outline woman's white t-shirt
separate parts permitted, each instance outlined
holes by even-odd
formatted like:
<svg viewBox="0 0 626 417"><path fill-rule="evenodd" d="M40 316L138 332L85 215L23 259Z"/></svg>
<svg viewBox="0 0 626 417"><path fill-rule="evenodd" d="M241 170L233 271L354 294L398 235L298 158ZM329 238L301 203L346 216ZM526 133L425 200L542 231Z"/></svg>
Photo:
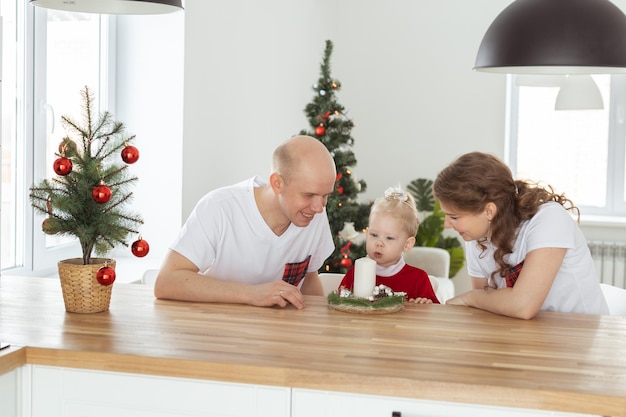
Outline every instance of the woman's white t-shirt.
<svg viewBox="0 0 626 417"><path fill-rule="evenodd" d="M607 304L600 288L596 270L584 235L568 211L556 202L549 202L541 205L537 213L531 219L521 223L513 248L513 252L505 259L510 265L514 266L525 260L527 254L535 249L552 247L567 249L563 262L555 278L551 288L540 310L597 314L609 314ZM498 268L493 256L495 248L487 242L487 250L483 253L476 241L465 242L468 275L477 278L487 278ZM500 288L506 288L506 280L497 274L494 278L496 286Z"/></svg>

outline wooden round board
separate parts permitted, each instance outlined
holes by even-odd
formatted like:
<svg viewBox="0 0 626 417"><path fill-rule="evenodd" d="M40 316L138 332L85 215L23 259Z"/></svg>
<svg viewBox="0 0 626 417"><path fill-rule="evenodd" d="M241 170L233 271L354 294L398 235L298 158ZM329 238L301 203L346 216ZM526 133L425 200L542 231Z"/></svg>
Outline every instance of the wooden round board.
<svg viewBox="0 0 626 417"><path fill-rule="evenodd" d="M378 314L385 314L394 313L403 309L405 305L401 304L397 304L392 306L382 308L364 307L355 306L351 305L333 304L328 304L330 308L340 311L344 312L362 314L367 314L371 315Z"/></svg>

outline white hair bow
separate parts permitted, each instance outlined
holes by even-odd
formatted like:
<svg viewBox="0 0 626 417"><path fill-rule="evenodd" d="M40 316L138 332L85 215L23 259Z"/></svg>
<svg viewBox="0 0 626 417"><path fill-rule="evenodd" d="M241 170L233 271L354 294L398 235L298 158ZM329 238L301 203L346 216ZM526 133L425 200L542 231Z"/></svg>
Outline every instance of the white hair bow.
<svg viewBox="0 0 626 417"><path fill-rule="evenodd" d="M386 199L398 199L402 201L406 201L408 200L408 196L406 192L402 189L399 187L390 187L385 191L384 195Z"/></svg>

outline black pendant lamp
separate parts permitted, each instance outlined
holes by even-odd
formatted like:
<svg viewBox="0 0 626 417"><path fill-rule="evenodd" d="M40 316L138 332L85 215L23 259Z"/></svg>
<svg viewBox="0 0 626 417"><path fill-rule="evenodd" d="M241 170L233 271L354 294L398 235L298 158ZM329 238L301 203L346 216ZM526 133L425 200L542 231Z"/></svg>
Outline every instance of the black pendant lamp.
<svg viewBox="0 0 626 417"><path fill-rule="evenodd" d="M478 50L474 69L478 71L518 74L577 74L626 73L626 15L616 6L607 0L516 0L500 13L487 30Z"/></svg>
<svg viewBox="0 0 626 417"><path fill-rule="evenodd" d="M134 15L147 14L163 14L183 10L182 0L29 0L31 4L39 7L74 12L109 14L130 14Z"/></svg>

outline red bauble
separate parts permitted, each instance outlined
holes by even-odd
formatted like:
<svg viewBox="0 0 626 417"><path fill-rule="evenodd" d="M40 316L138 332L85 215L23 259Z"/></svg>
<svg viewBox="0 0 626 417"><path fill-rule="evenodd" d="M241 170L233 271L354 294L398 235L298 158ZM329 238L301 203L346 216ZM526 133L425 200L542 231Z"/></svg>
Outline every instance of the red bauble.
<svg viewBox="0 0 626 417"><path fill-rule="evenodd" d="M72 167L73 165L70 159L69 159L65 157L61 157L57 159L56 159L53 164L53 169L57 175L59 175L63 176L67 175L72 171Z"/></svg>
<svg viewBox="0 0 626 417"><path fill-rule="evenodd" d="M132 164L136 162L139 158L139 152L137 148L133 146L129 145L122 150L121 155L123 161L128 164Z"/></svg>
<svg viewBox="0 0 626 417"><path fill-rule="evenodd" d="M98 282L102 285L107 286L113 284L116 278L116 274L113 268L106 266L102 266L104 267L99 268L96 274L96 278Z"/></svg>
<svg viewBox="0 0 626 417"><path fill-rule="evenodd" d="M349 258L345 257L341 259L340 264L342 267L346 268L350 268L352 265L352 260Z"/></svg>
<svg viewBox="0 0 626 417"><path fill-rule="evenodd" d="M110 200L112 194L110 188L103 184L101 184L93 188L92 195L94 201L100 204L104 204Z"/></svg>
<svg viewBox="0 0 626 417"><path fill-rule="evenodd" d="M341 196L345 195L344 194L344 188L342 186L338 186L337 189L338 194Z"/></svg>
<svg viewBox="0 0 626 417"><path fill-rule="evenodd" d="M315 134L318 136L323 136L325 133L325 127L321 124L315 128Z"/></svg>
<svg viewBox="0 0 626 417"><path fill-rule="evenodd" d="M149 246L148 242L140 238L131 245L131 250L133 254L137 257L143 257L147 255L149 251Z"/></svg>

